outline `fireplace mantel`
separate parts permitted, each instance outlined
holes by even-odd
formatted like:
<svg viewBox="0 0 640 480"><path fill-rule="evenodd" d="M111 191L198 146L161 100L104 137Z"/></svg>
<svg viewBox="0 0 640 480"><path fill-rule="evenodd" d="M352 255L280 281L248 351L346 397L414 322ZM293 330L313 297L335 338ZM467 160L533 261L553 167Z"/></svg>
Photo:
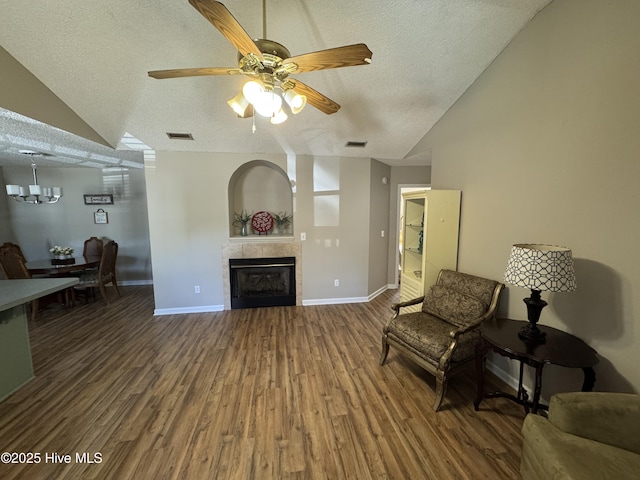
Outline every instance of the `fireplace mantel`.
<svg viewBox="0 0 640 480"><path fill-rule="evenodd" d="M296 261L296 305L302 305L302 267L301 242L297 241L289 242L280 242L254 241L238 242L234 239L233 243L224 244L222 247L222 261L223 275L224 297L224 310L231 310L229 258L266 258L289 257L295 257Z"/></svg>

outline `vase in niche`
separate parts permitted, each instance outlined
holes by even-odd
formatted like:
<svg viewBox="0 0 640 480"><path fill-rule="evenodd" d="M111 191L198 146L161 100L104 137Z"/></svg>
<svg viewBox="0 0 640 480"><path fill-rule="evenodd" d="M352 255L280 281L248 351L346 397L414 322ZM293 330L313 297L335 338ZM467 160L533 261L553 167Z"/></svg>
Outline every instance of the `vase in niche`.
<svg viewBox="0 0 640 480"><path fill-rule="evenodd" d="M248 234L248 227L246 223L245 223L241 225L241 236L247 236Z"/></svg>

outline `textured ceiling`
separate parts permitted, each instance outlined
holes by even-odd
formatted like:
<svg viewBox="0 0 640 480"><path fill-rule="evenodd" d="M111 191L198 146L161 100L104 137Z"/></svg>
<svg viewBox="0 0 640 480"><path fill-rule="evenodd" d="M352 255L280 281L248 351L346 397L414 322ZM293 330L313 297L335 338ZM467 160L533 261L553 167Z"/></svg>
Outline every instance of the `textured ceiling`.
<svg viewBox="0 0 640 480"><path fill-rule="evenodd" d="M33 160L38 166L71 166L100 168L109 167L142 168L144 159L143 152L127 149L116 150L94 142L16 113L0 108L0 166L29 166Z"/></svg>
<svg viewBox="0 0 640 480"><path fill-rule="evenodd" d="M135 0L85 1L3 0L0 4L0 44L109 143L117 148L124 133L132 134L154 150L164 150L321 155L375 158L392 165L429 164L426 154L407 155L419 141L548 0L359 0L341 1L267 0L267 37L285 45L294 55L355 43L365 43L374 52L371 65L304 73L294 76L343 106L335 115L326 115L310 106L281 125L274 126L259 116L256 121L257 131L251 134L251 119L237 119L225 102L239 92L244 76L204 77L156 80L146 76L149 70L195 67L236 67L236 52L226 39L185 0ZM230 0L222 1L252 38L263 36L262 2L258 0ZM194 141L169 140L167 132L192 133ZM348 141L368 142L364 148L345 147ZM10 155L0 152L0 164Z"/></svg>

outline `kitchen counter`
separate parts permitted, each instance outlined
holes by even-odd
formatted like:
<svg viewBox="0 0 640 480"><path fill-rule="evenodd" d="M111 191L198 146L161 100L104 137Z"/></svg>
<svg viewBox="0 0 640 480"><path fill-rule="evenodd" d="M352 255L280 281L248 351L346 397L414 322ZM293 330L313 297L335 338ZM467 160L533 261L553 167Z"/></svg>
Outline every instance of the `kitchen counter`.
<svg viewBox="0 0 640 480"><path fill-rule="evenodd" d="M70 287L78 283L78 278L40 278L36 279L12 280L0 280L0 402L34 377L29 340L28 323L25 305L36 299Z"/></svg>

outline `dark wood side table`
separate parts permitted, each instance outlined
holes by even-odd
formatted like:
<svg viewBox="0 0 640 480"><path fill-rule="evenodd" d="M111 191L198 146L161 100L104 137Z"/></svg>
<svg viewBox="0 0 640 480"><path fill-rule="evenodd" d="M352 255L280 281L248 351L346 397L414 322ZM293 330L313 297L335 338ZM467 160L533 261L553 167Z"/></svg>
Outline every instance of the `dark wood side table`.
<svg viewBox="0 0 640 480"><path fill-rule="evenodd" d="M484 322L481 327L481 334L484 341L481 351L477 358L478 378L478 391L474 406L477 411L483 398L504 397L524 406L526 414L531 410L535 414L539 409L547 410L548 406L540 404L540 398L542 383L542 372L545 364L551 364L571 368L581 368L584 373L584 380L581 391L591 391L595 383L595 373L593 368L598 362L597 352L580 339L570 334L554 328L538 324L539 328L546 333L546 342L542 344L535 344L523 341L518 335L518 331L528 322L502 318ZM504 392L484 392L484 370L486 353L490 350L520 362L519 381L517 395ZM529 395L523 387L523 370L525 364L535 368L535 382L533 400L529 401Z"/></svg>

